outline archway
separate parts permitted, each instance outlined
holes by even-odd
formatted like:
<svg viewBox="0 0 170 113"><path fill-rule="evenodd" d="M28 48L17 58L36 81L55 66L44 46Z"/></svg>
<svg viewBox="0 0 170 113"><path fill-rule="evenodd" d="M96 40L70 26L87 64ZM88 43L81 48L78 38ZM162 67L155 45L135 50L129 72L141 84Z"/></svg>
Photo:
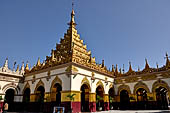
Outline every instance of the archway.
<svg viewBox="0 0 170 113"><path fill-rule="evenodd" d="M129 98L129 94L127 90L124 90L120 91L120 109L126 110L124 109L129 109L130 99Z"/></svg>
<svg viewBox="0 0 170 113"><path fill-rule="evenodd" d="M13 109L13 104L14 100L15 90L11 88L9 89L5 92L5 97L4 101L8 103L9 109L8 107L8 111L12 111Z"/></svg>
<svg viewBox="0 0 170 113"><path fill-rule="evenodd" d="M156 91L156 97L157 105L159 109L167 109L168 108L168 104L167 93L168 92L167 89L161 86L157 88L156 87L155 93Z"/></svg>
<svg viewBox="0 0 170 113"><path fill-rule="evenodd" d="M39 102L44 102L44 96L45 90L43 86L39 86L36 91L36 101Z"/></svg>
<svg viewBox="0 0 170 113"><path fill-rule="evenodd" d="M30 102L30 88L26 88L23 95L23 102Z"/></svg>
<svg viewBox="0 0 170 113"><path fill-rule="evenodd" d="M88 85L84 84L81 86L81 111L84 112L89 112L89 97L90 87L89 89Z"/></svg>
<svg viewBox="0 0 170 113"><path fill-rule="evenodd" d="M102 94L104 94L104 90L102 86L100 84L96 89L96 110L100 110L98 111L104 110L104 100L103 99L104 95Z"/></svg>
<svg viewBox="0 0 170 113"><path fill-rule="evenodd" d="M112 111L113 108L114 96L114 88L113 87L109 89L109 106Z"/></svg>
<svg viewBox="0 0 170 113"><path fill-rule="evenodd" d="M138 109L147 109L147 100L148 102L147 97L147 91L143 88L139 88L136 92L138 105Z"/></svg>
<svg viewBox="0 0 170 113"><path fill-rule="evenodd" d="M51 100L54 101L55 101L57 106L60 106L61 104L61 96L62 86L58 83L57 83L52 87Z"/></svg>
<svg viewBox="0 0 170 113"><path fill-rule="evenodd" d="M5 94L5 101L9 103L14 102L14 97L15 93L14 89L8 89Z"/></svg>

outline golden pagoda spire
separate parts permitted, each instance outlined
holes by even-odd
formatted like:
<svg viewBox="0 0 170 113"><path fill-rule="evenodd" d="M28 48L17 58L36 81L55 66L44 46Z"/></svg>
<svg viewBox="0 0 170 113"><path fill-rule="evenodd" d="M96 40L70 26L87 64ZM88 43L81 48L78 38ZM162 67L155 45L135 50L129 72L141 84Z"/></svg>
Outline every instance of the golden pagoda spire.
<svg viewBox="0 0 170 113"><path fill-rule="evenodd" d="M29 71L28 61L27 61L25 69L25 73L28 73Z"/></svg>
<svg viewBox="0 0 170 113"><path fill-rule="evenodd" d="M41 65L40 58L39 56L36 66L40 66Z"/></svg>
<svg viewBox="0 0 170 113"><path fill-rule="evenodd" d="M74 1L72 0L72 7L71 18L70 23L67 24L70 25L70 28L76 28L74 27L78 24L75 23L74 15L75 17L74 6Z"/></svg>
<svg viewBox="0 0 170 113"><path fill-rule="evenodd" d="M145 65L145 69L149 69L150 68L148 62L146 58L145 59L145 63L146 61Z"/></svg>
<svg viewBox="0 0 170 113"><path fill-rule="evenodd" d="M133 72L132 65L131 67L131 62L129 60L129 68L128 72Z"/></svg>
<svg viewBox="0 0 170 113"><path fill-rule="evenodd" d="M19 63L17 66L16 72L19 72Z"/></svg>

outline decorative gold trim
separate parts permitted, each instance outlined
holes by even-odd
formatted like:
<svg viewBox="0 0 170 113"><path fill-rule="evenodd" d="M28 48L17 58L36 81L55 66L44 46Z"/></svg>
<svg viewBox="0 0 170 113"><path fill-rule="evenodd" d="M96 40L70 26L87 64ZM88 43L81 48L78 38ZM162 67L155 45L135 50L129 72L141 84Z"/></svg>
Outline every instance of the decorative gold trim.
<svg viewBox="0 0 170 113"><path fill-rule="evenodd" d="M52 89L56 83L59 83L61 86L62 88L62 81L56 74L56 76L52 82L51 85L50 91L52 92Z"/></svg>
<svg viewBox="0 0 170 113"><path fill-rule="evenodd" d="M127 92L130 94L131 94L130 87L127 85L123 85L125 84L121 85L118 87L118 93L120 96L120 92L123 90L129 91Z"/></svg>
<svg viewBox="0 0 170 113"><path fill-rule="evenodd" d="M155 92L156 89L161 86L165 88L169 91L170 91L170 89L167 83L164 81L160 79L157 80L157 81L153 83L152 88L152 92Z"/></svg>
<svg viewBox="0 0 170 113"><path fill-rule="evenodd" d="M133 92L133 94L136 94L136 91L140 88L142 88L146 90L148 94L149 92L150 94L150 91L147 85L141 81L139 81L139 82L135 84Z"/></svg>
<svg viewBox="0 0 170 113"><path fill-rule="evenodd" d="M91 89L89 79L88 81L87 77L84 77L82 81L81 80L81 84L80 91L81 89L81 88L84 84L88 86L89 90L90 93L91 91Z"/></svg>
<svg viewBox="0 0 170 113"><path fill-rule="evenodd" d="M78 70L75 66L71 65L70 66L69 65L65 71L68 72L73 72L77 73L78 71Z"/></svg>
<svg viewBox="0 0 170 113"><path fill-rule="evenodd" d="M28 82L25 84L24 90L23 88L22 94L24 94L25 91L28 87L30 90L30 86Z"/></svg>
<svg viewBox="0 0 170 113"><path fill-rule="evenodd" d="M103 91L104 94L105 92L105 91L103 83L101 81L100 79L96 84L96 90L100 85Z"/></svg>
<svg viewBox="0 0 170 113"><path fill-rule="evenodd" d="M112 82L109 86L109 89L114 87Z"/></svg>
<svg viewBox="0 0 170 113"><path fill-rule="evenodd" d="M37 88L41 86L44 87L45 90L44 84L42 80L40 79L35 88L34 92L36 95Z"/></svg>

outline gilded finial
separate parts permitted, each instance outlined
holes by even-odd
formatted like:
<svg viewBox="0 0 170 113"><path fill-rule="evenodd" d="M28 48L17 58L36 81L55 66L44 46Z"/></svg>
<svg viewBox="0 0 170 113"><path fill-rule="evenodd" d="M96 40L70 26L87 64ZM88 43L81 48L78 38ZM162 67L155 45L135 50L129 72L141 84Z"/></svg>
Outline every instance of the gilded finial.
<svg viewBox="0 0 170 113"><path fill-rule="evenodd" d="M149 69L150 68L148 62L146 58L145 57L145 61L146 65L145 63L145 69Z"/></svg>
<svg viewBox="0 0 170 113"><path fill-rule="evenodd" d="M29 65L28 67L29 62L27 61L25 69L25 73L29 73Z"/></svg>
<svg viewBox="0 0 170 113"><path fill-rule="evenodd" d="M102 67L104 67L104 60L102 60Z"/></svg>
<svg viewBox="0 0 170 113"><path fill-rule="evenodd" d="M36 66L40 66L41 65L40 58L39 56Z"/></svg>
<svg viewBox="0 0 170 113"><path fill-rule="evenodd" d="M116 64L115 74L117 75L118 73L118 65Z"/></svg>
<svg viewBox="0 0 170 113"><path fill-rule="evenodd" d="M74 1L72 0L72 6L71 19L70 23L67 24L70 25L70 28L75 28L76 24L74 18L75 14L74 9Z"/></svg>
<svg viewBox="0 0 170 113"><path fill-rule="evenodd" d="M17 66L16 72L19 72L19 63Z"/></svg>
<svg viewBox="0 0 170 113"><path fill-rule="evenodd" d="M28 67L29 62L27 61L26 65L25 70L29 70L29 65Z"/></svg>
<svg viewBox="0 0 170 113"><path fill-rule="evenodd" d="M115 72L114 65L112 65L112 72L114 73Z"/></svg>
<svg viewBox="0 0 170 113"><path fill-rule="evenodd" d="M127 72L132 72L133 71L132 68L130 60L129 63L129 71Z"/></svg>

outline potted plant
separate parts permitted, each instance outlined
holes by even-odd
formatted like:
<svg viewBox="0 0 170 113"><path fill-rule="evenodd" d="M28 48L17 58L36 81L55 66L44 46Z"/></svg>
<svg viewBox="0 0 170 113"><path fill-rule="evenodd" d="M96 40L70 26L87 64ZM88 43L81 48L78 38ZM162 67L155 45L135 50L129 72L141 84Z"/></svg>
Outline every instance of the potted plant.
<svg viewBox="0 0 170 113"><path fill-rule="evenodd" d="M73 97L77 94L72 93L74 94L68 94L67 96L70 100L71 102L75 100L73 99L76 97ZM71 105L71 110L70 108L69 112L72 113L73 109L72 111L72 103Z"/></svg>
<svg viewBox="0 0 170 113"><path fill-rule="evenodd" d="M103 97L102 97L98 95L97 94L96 102L98 105L98 110L101 111L102 109L101 102L103 99Z"/></svg>
<svg viewBox="0 0 170 113"><path fill-rule="evenodd" d="M114 98L110 96L109 96L110 108L112 110L113 110L113 106Z"/></svg>

